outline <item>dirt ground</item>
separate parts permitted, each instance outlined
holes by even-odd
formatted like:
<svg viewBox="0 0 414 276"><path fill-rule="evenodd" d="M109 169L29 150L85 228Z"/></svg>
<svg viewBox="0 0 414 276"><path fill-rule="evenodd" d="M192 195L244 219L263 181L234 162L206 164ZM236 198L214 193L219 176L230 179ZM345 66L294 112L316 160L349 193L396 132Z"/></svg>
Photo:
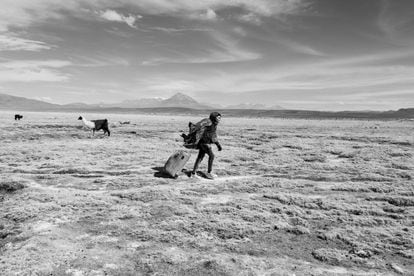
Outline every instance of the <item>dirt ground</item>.
<svg viewBox="0 0 414 276"><path fill-rule="evenodd" d="M142 115L84 114L87 119L109 118L112 134L105 138L101 131L93 137L77 120L80 114L58 113L25 113L22 121L14 121L14 113L2 111L0 115L0 275L303 275L414 275L414 137L414 125L412 121L304 120L223 118L218 134L224 149L216 155L214 171L218 176L215 180L191 179L184 174L177 179L167 178L162 172L162 167L170 155L181 148L180 130L186 130L188 121L196 122L203 117ZM192 168L197 152L193 151L186 169ZM199 169L206 170L206 159Z"/></svg>

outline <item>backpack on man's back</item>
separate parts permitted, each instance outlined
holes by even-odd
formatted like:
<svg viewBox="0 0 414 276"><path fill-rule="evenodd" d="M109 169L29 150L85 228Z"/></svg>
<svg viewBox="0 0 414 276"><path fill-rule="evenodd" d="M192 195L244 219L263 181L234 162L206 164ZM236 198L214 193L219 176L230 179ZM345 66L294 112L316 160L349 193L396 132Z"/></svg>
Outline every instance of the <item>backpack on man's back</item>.
<svg viewBox="0 0 414 276"><path fill-rule="evenodd" d="M183 133L183 134L180 136L184 138L184 142L183 146L190 149L195 149L203 136L204 132L206 128L207 127L212 125L212 121L208 118L205 118L195 124L191 122L189 122L188 127L189 127L189 131L187 135Z"/></svg>

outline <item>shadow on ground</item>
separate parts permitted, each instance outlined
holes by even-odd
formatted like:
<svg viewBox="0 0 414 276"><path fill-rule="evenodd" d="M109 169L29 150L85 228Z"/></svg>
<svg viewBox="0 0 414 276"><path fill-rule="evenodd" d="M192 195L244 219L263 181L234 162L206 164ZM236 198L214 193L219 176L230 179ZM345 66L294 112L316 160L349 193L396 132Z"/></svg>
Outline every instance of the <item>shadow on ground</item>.
<svg viewBox="0 0 414 276"><path fill-rule="evenodd" d="M175 178L171 176L164 171L164 167L153 167L152 169L156 171L154 174L154 177L161 178Z"/></svg>

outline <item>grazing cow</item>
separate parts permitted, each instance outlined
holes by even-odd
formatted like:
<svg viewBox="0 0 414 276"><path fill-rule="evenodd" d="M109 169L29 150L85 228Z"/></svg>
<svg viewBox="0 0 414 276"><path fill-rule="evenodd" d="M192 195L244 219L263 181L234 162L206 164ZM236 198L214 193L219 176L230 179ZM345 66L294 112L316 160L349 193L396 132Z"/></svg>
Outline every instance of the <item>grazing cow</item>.
<svg viewBox="0 0 414 276"><path fill-rule="evenodd" d="M77 119L80 120L82 120L83 124L87 127L91 129L92 129L93 137L96 130L97 131L98 131L102 129L104 132L104 134L107 133L109 137L110 136L110 132L108 126L108 121L107 119L93 120L90 121L81 116Z"/></svg>
<svg viewBox="0 0 414 276"><path fill-rule="evenodd" d="M23 116L19 114L15 114L15 120L19 120L23 118Z"/></svg>

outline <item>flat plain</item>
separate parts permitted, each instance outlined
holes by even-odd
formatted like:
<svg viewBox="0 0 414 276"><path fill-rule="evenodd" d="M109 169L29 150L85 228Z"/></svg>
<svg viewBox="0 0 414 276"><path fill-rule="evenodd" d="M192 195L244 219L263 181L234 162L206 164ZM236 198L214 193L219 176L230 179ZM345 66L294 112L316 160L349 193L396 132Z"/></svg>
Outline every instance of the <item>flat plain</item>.
<svg viewBox="0 0 414 276"><path fill-rule="evenodd" d="M295 275L414 275L414 125L413 121L305 120L253 118L224 118L217 131L224 150L217 153L213 172L219 176L214 180L188 178L184 173L176 179L166 177L162 172L163 164L174 151L183 149L179 130L186 130L189 121L196 122L204 117L119 114L90 114L25 112L23 120L14 122L14 112L0 111L0 275ZM77 119L79 115L92 119L108 118L112 132L109 138L98 132L93 138ZM197 152L191 150L192 156L185 169L191 169ZM206 171L206 159L199 168Z"/></svg>

